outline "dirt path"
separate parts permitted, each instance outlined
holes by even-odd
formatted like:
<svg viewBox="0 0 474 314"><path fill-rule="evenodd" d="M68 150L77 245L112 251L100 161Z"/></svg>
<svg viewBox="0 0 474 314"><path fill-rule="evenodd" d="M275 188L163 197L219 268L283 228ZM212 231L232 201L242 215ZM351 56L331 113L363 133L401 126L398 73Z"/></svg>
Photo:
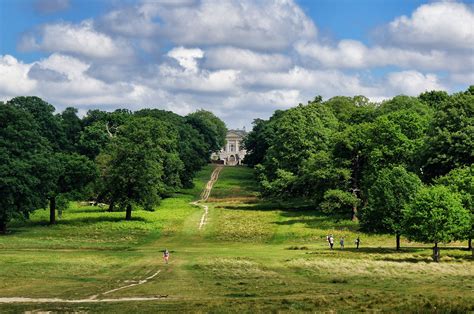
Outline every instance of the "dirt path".
<svg viewBox="0 0 474 314"><path fill-rule="evenodd" d="M17 297L0 297L0 303L95 303L122 302L145 301L170 300L167 295L162 295L150 297L133 297L111 298L98 298L117 291L146 283L156 277L161 271L160 269L152 275L142 280L135 281L134 283L103 292L83 299L73 299L51 298L39 298ZM209 209L208 206L200 203L207 201L211 192L213 186L217 180L220 172L223 167L218 165L213 171L210 178L200 196L200 200L190 203L203 208L204 212L200 219L199 230L203 227L206 222Z"/></svg>
<svg viewBox="0 0 474 314"><path fill-rule="evenodd" d="M213 186L218 179L219 174L223 167L219 166L214 169L214 170L211 175L210 179L207 183L205 188L204 189L201 194L201 199L197 201L190 203L197 206L199 206L204 209L204 213L201 217L198 229L201 230L202 228L206 222L208 214L209 209L207 205L201 204L199 203L207 201L211 192Z"/></svg>
<svg viewBox="0 0 474 314"><path fill-rule="evenodd" d="M151 297L132 297L114 298L106 299L104 298L98 299L98 297L104 295L120 290L139 285L143 284L147 282L157 276L162 270L158 270L157 272L150 276L142 280L138 280L137 282L101 293L93 295L88 298L82 299L72 299L50 298L38 298L16 297L0 297L0 303L86 303L109 302L116 302L139 301L146 301L155 300L168 299L168 296L163 295Z"/></svg>

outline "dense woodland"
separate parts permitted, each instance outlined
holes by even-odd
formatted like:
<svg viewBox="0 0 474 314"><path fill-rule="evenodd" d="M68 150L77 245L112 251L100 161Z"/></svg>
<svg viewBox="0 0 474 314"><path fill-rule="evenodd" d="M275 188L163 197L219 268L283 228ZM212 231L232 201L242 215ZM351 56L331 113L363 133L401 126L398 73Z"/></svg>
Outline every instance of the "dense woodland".
<svg viewBox="0 0 474 314"><path fill-rule="evenodd" d="M153 109L144 109L139 111L117 110L113 112L90 110L81 120L75 108L68 108L56 115L54 106L37 97L16 97L0 105L0 233L6 233L7 223L13 219L27 219L32 211L44 208L50 209L50 224L56 223L56 213L66 209L71 200L93 200L98 203L108 204L108 211L124 210L126 219L131 219L132 211L136 205L149 211L163 198L183 187L189 187L196 172L209 161L210 154L224 145L227 130L224 123L210 112L201 110L183 117L168 111Z"/></svg>
<svg viewBox="0 0 474 314"><path fill-rule="evenodd" d="M256 119L252 130L244 142L248 152L244 162L256 168L262 195L273 198L300 198L312 202L329 214L351 218L359 221L362 229L369 232L388 233L395 235L397 249L400 249L400 235L406 235L410 239L437 244L454 240L468 240L470 249L474 220L474 86L470 86L468 90L450 95L443 91L424 92L419 97L397 96L381 103L371 103L365 96L347 97L334 97L326 101L318 96L312 101L287 110L278 110L267 120Z"/></svg>

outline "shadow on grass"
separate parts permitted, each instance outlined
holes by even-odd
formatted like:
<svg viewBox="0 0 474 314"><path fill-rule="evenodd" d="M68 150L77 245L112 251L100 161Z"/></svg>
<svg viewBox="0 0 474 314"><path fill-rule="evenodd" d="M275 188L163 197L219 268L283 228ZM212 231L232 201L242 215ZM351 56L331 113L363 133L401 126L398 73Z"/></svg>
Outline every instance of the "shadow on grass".
<svg viewBox="0 0 474 314"><path fill-rule="evenodd" d="M92 224L106 222L127 222L124 217L113 217L104 215L104 216L89 217L71 218L56 221L56 224L52 225L49 224L49 221L45 220L37 221L26 221L22 224L16 224L11 227L10 231L15 233L18 232L22 232L21 229L16 228L29 227L44 227L51 226L51 227L64 225L67 226L71 226L88 224ZM135 221L146 222L147 220L142 217L132 217L131 221Z"/></svg>
<svg viewBox="0 0 474 314"><path fill-rule="evenodd" d="M70 212L75 214L78 213L107 213L108 211L108 207L106 208L95 207L93 208L80 208L71 210ZM67 215L69 211L69 210L63 212ZM117 212L119 210L117 210L113 212Z"/></svg>

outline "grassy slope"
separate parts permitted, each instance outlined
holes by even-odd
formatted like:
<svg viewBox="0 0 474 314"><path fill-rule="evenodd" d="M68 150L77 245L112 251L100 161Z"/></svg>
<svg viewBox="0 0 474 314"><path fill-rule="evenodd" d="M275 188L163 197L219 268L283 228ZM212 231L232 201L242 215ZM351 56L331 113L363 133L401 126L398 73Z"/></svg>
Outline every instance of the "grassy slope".
<svg viewBox="0 0 474 314"><path fill-rule="evenodd" d="M295 209L289 204L256 203L251 169L242 168L224 168L211 194L209 220L202 232L197 229L202 210L189 204L200 192L213 169L209 167L201 172L196 180L196 187L163 202L155 212L138 211L133 213L135 220L131 222L121 221L125 213L106 213L90 207L76 207L67 212L57 226L46 227L47 212L38 211L27 224L17 223L11 235L0 237L0 296L9 296L81 298L124 285L126 280L141 279L161 268L162 273L155 279L143 285L115 292L109 297L169 295L165 301L91 304L32 304L0 305L0 312L40 309L62 311L81 310L121 312L154 312L161 310L228 312L331 310L344 312L380 310L406 312L465 311L474 310L474 268L468 252L453 248L442 250L442 264L430 263L428 246L404 242L405 249L400 253L393 250L394 238L387 236L369 236L361 233L362 249L355 250L352 242L358 234L356 225L349 221L335 221L323 216L315 209ZM325 238L327 233L333 233L337 241L342 236L346 236L346 250L327 250ZM171 250L171 263L163 266L160 250L166 247Z"/></svg>

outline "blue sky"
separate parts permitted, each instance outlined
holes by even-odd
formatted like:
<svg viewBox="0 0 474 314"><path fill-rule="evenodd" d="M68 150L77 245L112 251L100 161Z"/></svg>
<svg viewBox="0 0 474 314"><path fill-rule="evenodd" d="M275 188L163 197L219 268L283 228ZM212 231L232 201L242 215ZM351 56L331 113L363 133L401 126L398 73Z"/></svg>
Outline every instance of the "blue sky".
<svg viewBox="0 0 474 314"><path fill-rule="evenodd" d="M454 92L465 88L474 82L474 11L472 2L449 1L315 0L220 0L145 0L129 1L107 0L1 0L0 5L0 99L5 100L18 95L33 94L44 98L60 110L69 104L78 107L83 114L90 108L109 110L120 107L127 107L133 110L145 107L156 107L184 114L200 108L211 110L224 119L230 127L249 126L253 118L266 118L276 109L288 108L320 94L326 99L336 95L365 95L376 102L398 94L416 95L426 90L441 89Z"/></svg>

